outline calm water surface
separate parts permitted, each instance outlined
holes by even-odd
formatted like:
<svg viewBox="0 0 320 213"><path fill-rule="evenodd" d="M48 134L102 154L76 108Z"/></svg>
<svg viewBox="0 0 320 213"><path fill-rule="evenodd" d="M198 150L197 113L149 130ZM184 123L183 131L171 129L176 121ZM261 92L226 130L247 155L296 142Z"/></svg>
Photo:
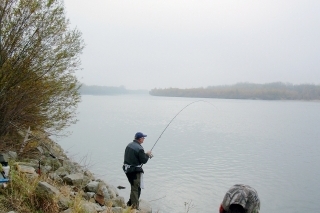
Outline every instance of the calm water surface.
<svg viewBox="0 0 320 213"><path fill-rule="evenodd" d="M188 104L197 100L204 100L207 102L197 102L187 107L177 116L166 130L156 145L153 150L154 157L144 166L145 189L142 190L141 198L151 202L154 212L173 213L185 212L185 201L191 205L190 213L217 212L225 192L234 184L239 183L247 184L257 189L261 202L261 213L285 213L320 212L320 208L318 202L320 198L320 185L318 181L320 176L320 102L315 102L205 99L157 97L145 95L130 95L126 96L82 96L82 102L79 106L78 123L67 130L74 132L67 138L55 139L69 154L74 159L87 166L94 172L96 177L102 179L115 186L125 186L126 190L119 190L120 195L128 200L130 187L122 170L123 156L124 150L127 144L132 141L135 132L141 131L148 135L143 144L146 151L151 149L164 129L175 115Z"/></svg>

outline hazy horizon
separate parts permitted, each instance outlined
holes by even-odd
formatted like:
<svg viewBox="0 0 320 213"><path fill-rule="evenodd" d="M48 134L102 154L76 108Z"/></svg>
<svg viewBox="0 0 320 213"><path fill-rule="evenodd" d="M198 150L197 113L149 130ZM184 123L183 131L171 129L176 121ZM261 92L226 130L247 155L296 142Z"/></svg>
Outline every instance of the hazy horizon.
<svg viewBox="0 0 320 213"><path fill-rule="evenodd" d="M270 82L262 83L244 82L236 82L238 83L230 84L212 85L205 86L193 87L184 88L172 87L160 87L156 88L156 87L149 89L132 89L128 88L124 85L115 86L105 85L99 85L95 84L91 85L83 83L80 83L87 86L110 87L123 87L128 90L143 90L160 89L175 88L182 89L186 89L201 88L205 88L215 86L233 86L239 84L257 84L261 85L265 84L280 83L296 85L305 85L303 84L309 85L313 85L320 86L320 84L305 83L297 84L293 84L289 82Z"/></svg>
<svg viewBox="0 0 320 213"><path fill-rule="evenodd" d="M70 19L71 27L75 27L83 33L83 38L86 46L81 57L83 70L76 72L79 81L89 85L114 86L124 86L128 89L142 89L149 90L155 88L193 88L220 85L231 85L241 82L261 84L275 82L298 84L320 84L320 39L320 1L284 0L276 1L272 0L252 1L226 1L204 0L151 1L143 0L137 1L65 0L66 16Z"/></svg>

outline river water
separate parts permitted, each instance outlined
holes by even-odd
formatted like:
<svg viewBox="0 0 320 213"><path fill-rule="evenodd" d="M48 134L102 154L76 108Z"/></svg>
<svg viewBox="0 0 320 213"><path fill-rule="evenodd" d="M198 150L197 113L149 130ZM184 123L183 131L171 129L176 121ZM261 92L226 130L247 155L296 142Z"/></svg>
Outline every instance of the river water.
<svg viewBox="0 0 320 213"><path fill-rule="evenodd" d="M319 182L320 172L320 102L207 99L156 97L147 95L93 96L87 95L83 97L78 109L79 122L68 129L73 134L66 138L54 138L68 153L70 157L89 168L97 177L115 186L126 186L118 192L128 201L130 186L122 170L123 156L126 145L131 142L136 132L141 131L148 135L143 144L146 151L151 149L163 131L163 134L153 149L154 156L144 167L145 173L144 177L145 187L142 191L141 198L150 202L154 212L173 213L190 213L217 212L226 190L234 184L240 183L249 185L256 189L261 201L261 213L286 213L319 212L320 186ZM174 118L181 109L180 114Z"/></svg>

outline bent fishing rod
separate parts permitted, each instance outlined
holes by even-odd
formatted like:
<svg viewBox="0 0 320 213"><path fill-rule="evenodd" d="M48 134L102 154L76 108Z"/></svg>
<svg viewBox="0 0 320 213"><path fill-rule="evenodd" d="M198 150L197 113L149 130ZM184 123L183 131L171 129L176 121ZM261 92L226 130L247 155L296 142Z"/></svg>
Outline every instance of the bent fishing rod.
<svg viewBox="0 0 320 213"><path fill-rule="evenodd" d="M188 104L179 111L171 120L164 129L158 138L155 143L152 147L150 151L152 151L152 150L155 146L163 134L172 122L184 109L193 104L197 102L205 102L210 104L215 107L214 105L209 102L202 100L196 100L198 101L194 101Z"/></svg>

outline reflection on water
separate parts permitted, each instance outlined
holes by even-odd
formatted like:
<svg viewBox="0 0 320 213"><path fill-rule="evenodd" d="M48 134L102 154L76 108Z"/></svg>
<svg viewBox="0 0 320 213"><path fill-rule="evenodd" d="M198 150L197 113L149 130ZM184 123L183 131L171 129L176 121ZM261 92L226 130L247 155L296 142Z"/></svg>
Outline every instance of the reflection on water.
<svg viewBox="0 0 320 213"><path fill-rule="evenodd" d="M227 189L234 184L239 183L248 184L257 190L261 200L261 213L273 212L289 213L306 211L313 212L320 212L317 201L320 196L320 186L317 181L320 166L319 151L320 132L318 128L320 124L320 103L313 102L205 99L212 104L200 102L191 105L182 111L169 126L153 149L154 157L144 166L145 174L145 187L142 191L141 198L150 201L155 212L185 212L185 202L192 203L193 207L189 212L218 212L218 208ZM127 200L129 196L129 185L121 168L125 146L133 139L135 132L141 131L149 135L143 145L146 150L151 149L161 133L173 117L184 107L195 100L190 98L172 98L145 96L83 96L83 101L79 107L79 122L70 128L73 134L69 137L57 142L75 158L87 157L92 170L98 177L115 186L121 185L128 187L118 192Z"/></svg>

